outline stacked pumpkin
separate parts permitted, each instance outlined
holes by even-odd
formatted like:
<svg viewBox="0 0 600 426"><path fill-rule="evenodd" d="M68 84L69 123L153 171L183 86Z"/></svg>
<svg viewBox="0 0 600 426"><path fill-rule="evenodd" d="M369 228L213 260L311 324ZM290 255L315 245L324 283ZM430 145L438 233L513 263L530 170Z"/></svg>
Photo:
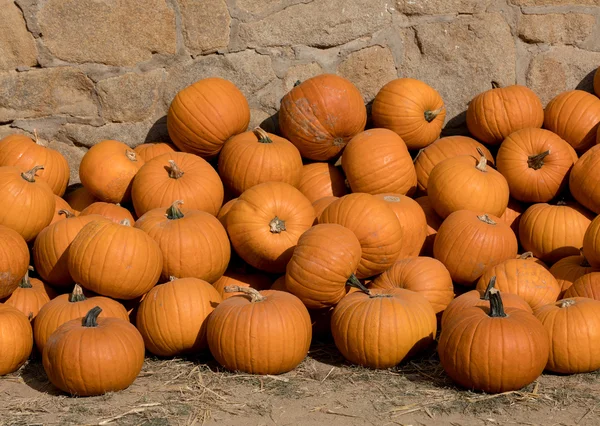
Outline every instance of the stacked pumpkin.
<svg viewBox="0 0 600 426"><path fill-rule="evenodd" d="M495 392L517 389L535 380L544 369L572 374L599 368L600 248L600 199L593 171L600 158L594 144L600 119L600 98L578 90L560 94L544 108L535 94L524 86L494 87L473 98L466 115L471 136L440 137L445 117L444 101L436 90L419 80L400 78L387 83L376 96L372 110L373 128L365 130L367 114L361 94L349 80L325 73L300 83L281 99L278 135L259 128L247 130L251 115L246 98L231 82L218 78L203 79L177 93L168 111L167 126L172 143L145 143L132 148L114 139L98 142L84 156L78 169L82 185L65 193L69 178L68 162L57 152L27 137L14 135L0 141L0 200L7 206L0 215L0 279L0 327L11 331L0 345L13 354L0 364L0 375L15 370L27 359L35 342L50 380L63 391L79 395L94 395L126 388L134 381L143 364L145 350L160 356L178 356L208 349L224 368L258 374L278 374L294 369L305 357L313 339L331 337L343 356L351 362L373 368L390 368L432 346L441 325L438 352L447 374L464 387ZM564 336L568 334L575 349L565 350ZM28 276L30 260L39 279Z"/></svg>

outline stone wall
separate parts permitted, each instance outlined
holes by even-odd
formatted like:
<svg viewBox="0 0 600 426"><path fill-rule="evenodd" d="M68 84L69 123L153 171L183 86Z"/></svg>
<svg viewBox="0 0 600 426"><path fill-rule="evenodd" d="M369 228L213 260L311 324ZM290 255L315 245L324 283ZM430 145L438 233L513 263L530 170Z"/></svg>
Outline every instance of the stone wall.
<svg viewBox="0 0 600 426"><path fill-rule="evenodd" d="M283 96L296 82L324 72L339 73L357 84L368 103L383 84L400 75L421 79L436 88L445 100L448 112L445 134L460 133L464 127L464 111L471 97L489 88L492 79L504 85L517 83L529 85L541 98L544 104L561 91L577 88L591 91L592 72L600 65L600 0L164 0L0 0L0 137L15 132L31 133L33 129L68 157L73 169L73 181L77 181L76 167L86 148L105 138L119 139L133 146L146 141L167 140L165 114L175 93L198 79L217 75L233 81L246 94L252 109L252 125L263 122L268 128Z"/></svg>

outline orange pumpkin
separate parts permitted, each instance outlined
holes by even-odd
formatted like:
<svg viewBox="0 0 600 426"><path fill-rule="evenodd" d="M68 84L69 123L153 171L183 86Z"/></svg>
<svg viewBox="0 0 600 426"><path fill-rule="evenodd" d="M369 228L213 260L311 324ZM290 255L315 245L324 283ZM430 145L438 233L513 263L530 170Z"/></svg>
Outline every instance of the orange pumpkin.
<svg viewBox="0 0 600 426"><path fill-rule="evenodd" d="M284 137L293 143L297 147L304 158L320 161L327 161L337 156L352 137L363 131L366 123L367 115L362 96L358 89L348 79L332 74L321 74L305 81L296 86L282 98L279 113L279 126Z"/></svg>
<svg viewBox="0 0 600 426"><path fill-rule="evenodd" d="M80 216L95 215L99 215L106 218L110 220L114 223L119 223L125 219L129 220L132 225L135 221L131 213L127 209L123 207L118 203L117 204L101 202L95 202L88 206L80 212Z"/></svg>
<svg viewBox="0 0 600 426"><path fill-rule="evenodd" d="M65 193L70 177L70 171L68 162L60 152L44 146L37 138L37 132L35 142L28 137L18 134L10 135L0 140L0 166L13 166L19 168L21 172L27 172L37 165L44 164L44 169L39 171L37 175L41 179L48 183L54 194L61 196Z"/></svg>
<svg viewBox="0 0 600 426"><path fill-rule="evenodd" d="M572 195L580 204L597 214L600 214L600 176L597 172L600 167L600 145L596 145L583 154L575 164L572 169L569 178L569 188Z"/></svg>
<svg viewBox="0 0 600 426"><path fill-rule="evenodd" d="M230 210L233 205L237 200L237 198L233 198L225 203L218 212L217 217L226 230L227 216Z"/></svg>
<svg viewBox="0 0 600 426"><path fill-rule="evenodd" d="M209 163L196 155L178 152L173 152L155 158L142 167L134 179L132 187L132 198L135 211L138 217L151 210L159 207L167 208L176 200L180 199L184 201L189 209L205 211L216 216L223 203L224 195L223 185L219 176Z"/></svg>
<svg viewBox="0 0 600 426"><path fill-rule="evenodd" d="M481 93L471 100L468 106L466 117L466 123L470 133L477 139L489 145L498 145L513 132L525 128L541 128L544 121L544 111L541 101L531 89L521 85L513 85L501 88L498 83L492 81L492 89Z"/></svg>
<svg viewBox="0 0 600 426"><path fill-rule="evenodd" d="M350 187L353 192L361 192L373 194L389 193L412 194L416 188L416 174L410 155L404 142L396 133L387 129L371 129L360 133L351 139L344 151L341 163Z"/></svg>
<svg viewBox="0 0 600 426"><path fill-rule="evenodd" d="M11 373L19 369L27 360L32 352L33 344L33 335L31 325L27 317L19 310L9 305L4 304L0 304L0 335L3 337L0 340L0 352L2 355L0 358L0 376Z"/></svg>
<svg viewBox="0 0 600 426"><path fill-rule="evenodd" d="M281 276L275 280L269 289L273 290L284 291L288 291L285 282L285 275Z"/></svg>
<svg viewBox="0 0 600 426"><path fill-rule="evenodd" d="M317 162L309 164L303 166L301 178L297 187L313 204L321 198L334 196L338 197L348 194L348 189L346 186L344 174L339 169L330 164Z"/></svg>
<svg viewBox="0 0 600 426"><path fill-rule="evenodd" d="M381 88L373 101L372 110L372 117L374 126L389 129L398 134L404 141L409 149L421 149L435 141L439 136L444 123L446 112L442 98L436 90L422 81L410 78L399 78L389 82Z"/></svg>
<svg viewBox="0 0 600 426"><path fill-rule="evenodd" d="M503 141L497 154L496 163L498 170L507 180L510 190L510 195L517 200L530 203L547 202L555 198L562 190L568 182L568 175L574 163L572 149L568 143L555 134L547 130L534 128L526 128L514 132Z"/></svg>
<svg viewBox="0 0 600 426"><path fill-rule="evenodd" d="M595 144L596 135L600 121L600 99L590 93L580 90L572 90L560 94L551 100L546 107L544 117L544 127L549 130L555 133L570 144L578 152L584 152Z"/></svg>
<svg viewBox="0 0 600 426"><path fill-rule="evenodd" d="M428 196L424 196L414 199L421 207L425 215L427 223L427 233L425 242L421 250L420 254L426 256L433 256L433 246L437 232L443 221L443 219L435 212Z"/></svg>
<svg viewBox="0 0 600 426"><path fill-rule="evenodd" d="M339 199L339 197L335 196L328 196L317 200L312 203L313 206L315 210L315 215L316 213L314 224L316 225L321 214L330 204Z"/></svg>
<svg viewBox="0 0 600 426"><path fill-rule="evenodd" d="M61 212L63 211L67 211L73 215L77 215L77 214L66 201L59 196L55 195L55 210L53 218L49 225L50 225L58 221L66 218L66 215Z"/></svg>
<svg viewBox="0 0 600 426"><path fill-rule="evenodd" d="M600 272L594 271L582 276L575 280L571 286L566 290L563 296L563 299L578 297L585 297L600 300Z"/></svg>
<svg viewBox="0 0 600 426"><path fill-rule="evenodd" d="M145 162L147 162L158 156L165 154L170 153L177 151L176 147L170 143L154 142L140 144L133 149L139 157Z"/></svg>
<svg viewBox="0 0 600 426"><path fill-rule="evenodd" d="M213 284L213 285L222 298L224 300L234 296L241 295L241 292L225 292L225 287L229 286L250 287L260 291L264 290L271 289L273 284L273 280L267 274L247 268L240 270L234 268L230 268L216 281Z"/></svg>
<svg viewBox="0 0 600 426"><path fill-rule="evenodd" d="M561 288L561 292L559 296L559 299L563 298L564 294L569 287L571 287L575 280L589 273L598 271L598 269L592 267L583 254L579 255L576 255L564 257L553 265L550 269L550 271L556 279Z"/></svg>
<svg viewBox="0 0 600 426"><path fill-rule="evenodd" d="M500 220L509 225L518 238L519 232L519 225L520 219L522 215L526 210L526 206L511 198L509 198L509 201L504 213L500 216Z"/></svg>
<svg viewBox="0 0 600 426"><path fill-rule="evenodd" d="M30 260L30 254L27 244L21 235L12 229L2 225L0 225L0 259L0 294L0 298L8 297L18 286L21 279L27 272Z"/></svg>
<svg viewBox="0 0 600 426"><path fill-rule="evenodd" d="M35 318L42 307L57 295L53 289L38 279L29 277L29 273L26 273L16 290L7 299L2 302L6 305L10 305L22 312L31 320Z"/></svg>
<svg viewBox="0 0 600 426"><path fill-rule="evenodd" d="M170 105L167 116L167 129L172 142L182 151L192 153L205 158L213 158L219 153L226 140L235 135L243 132L247 129L250 119L250 111L248 103L244 95L233 83L218 77L213 77L200 80L178 92Z"/></svg>
<svg viewBox="0 0 600 426"><path fill-rule="evenodd" d="M79 186L65 193L64 199L75 212L79 212L81 211L93 203L99 201L83 186L79 185Z"/></svg>

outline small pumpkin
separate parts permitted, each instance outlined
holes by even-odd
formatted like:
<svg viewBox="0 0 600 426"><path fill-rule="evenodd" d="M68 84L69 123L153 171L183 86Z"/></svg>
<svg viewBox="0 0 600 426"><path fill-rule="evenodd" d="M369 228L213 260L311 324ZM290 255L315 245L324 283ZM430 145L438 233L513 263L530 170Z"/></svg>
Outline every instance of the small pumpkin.
<svg viewBox="0 0 600 426"><path fill-rule="evenodd" d="M49 225L50 225L58 221L66 218L62 211L67 211L73 215L77 215L77 212L63 199L55 195L55 209L53 218Z"/></svg>
<svg viewBox="0 0 600 426"><path fill-rule="evenodd" d="M94 396L125 389L131 385L142 369L145 353L144 342L138 330L127 321L119 318L97 318L102 311L101 307L93 307L84 317L71 320L59 327L49 338L43 352L42 361L44 369L51 383L62 391L78 396Z"/></svg>
<svg viewBox="0 0 600 426"><path fill-rule="evenodd" d="M0 304L0 335L3 337L0 340L0 352L2 355L0 358L0 376L11 373L19 369L27 360L32 352L33 344L33 334L30 322L26 315L12 306L5 304Z"/></svg>
<svg viewBox="0 0 600 426"><path fill-rule="evenodd" d="M217 215L217 218L221 223L226 230L227 219L227 216L230 210L233 205L237 200L237 198L233 198L225 203L220 209Z"/></svg>
<svg viewBox="0 0 600 426"><path fill-rule="evenodd" d="M421 250L420 255L427 256L433 256L433 246L437 232L443 221L443 219L437 214L432 205L428 196L424 196L414 199L421 207L425 215L427 224L427 230L426 239Z"/></svg>
<svg viewBox="0 0 600 426"><path fill-rule="evenodd" d="M583 154L575 164L572 169L569 178L569 189L573 197L582 205L597 214L600 214L600 175L597 170L600 170L600 145L596 145Z"/></svg>
<svg viewBox="0 0 600 426"><path fill-rule="evenodd" d="M54 290L38 279L29 277L29 273L27 272L13 293L3 303L14 307L25 314L31 320L35 319L41 308L52 299L57 296Z"/></svg>
<svg viewBox="0 0 600 426"><path fill-rule="evenodd" d="M550 269L550 271L557 280L558 283L561 288L561 292L558 299L562 299L566 291L573 283L577 279L589 273L598 271L597 269L592 267L583 254L564 257L553 265Z"/></svg>
<svg viewBox="0 0 600 426"><path fill-rule="evenodd" d="M158 156L169 153L176 152L177 148L173 145L169 143L157 142L147 142L139 145L134 148L134 151L145 163L149 161Z"/></svg>
<svg viewBox="0 0 600 426"><path fill-rule="evenodd" d="M66 192L63 198L68 203L71 208L77 212L79 212L83 210L90 205L98 201L84 186L81 185L76 187L68 192Z"/></svg>
<svg viewBox="0 0 600 426"><path fill-rule="evenodd" d="M318 162L304 165L302 169L302 175L297 187L313 204L318 200L325 197L338 197L348 194L348 189L346 186L344 174L336 167L328 163Z"/></svg>
<svg viewBox="0 0 600 426"><path fill-rule="evenodd" d="M0 288L0 298L9 297L18 286L23 276L27 273L30 260L30 256L29 249L26 242L20 234L12 229L2 225L0 225L0 259Z"/></svg>
<svg viewBox="0 0 600 426"><path fill-rule="evenodd" d="M596 300L600 300L600 272L594 271L577 278L573 283L565 292L563 296L564 299L576 297L582 297L591 298Z"/></svg>
<svg viewBox="0 0 600 426"><path fill-rule="evenodd" d="M101 202L95 202L88 206L80 212L80 216L95 215L99 215L108 219L115 223L119 223L126 219L133 225L135 221L131 213L125 208L118 203L117 204Z"/></svg>
<svg viewBox="0 0 600 426"><path fill-rule="evenodd" d="M584 235L582 253L593 268L600 268L600 216L596 216L591 222L587 228Z"/></svg>
<svg viewBox="0 0 600 426"><path fill-rule="evenodd" d="M318 224L318 219L323 211L327 208L330 204L339 199L339 197L333 196L327 196L329 197L324 197L320 199L319 199L312 203L313 207L315 210L316 217L315 218L314 225Z"/></svg>
<svg viewBox="0 0 600 426"><path fill-rule="evenodd" d="M442 98L436 90L422 81L410 78L399 78L389 82L381 88L373 101L372 110L372 118L375 126L392 130L402 138L409 149L420 149L429 145L439 137L445 120L446 112Z"/></svg>
<svg viewBox="0 0 600 426"><path fill-rule="evenodd" d="M223 300L242 294L241 292L225 292L225 288L229 286L250 287L260 291L270 289L272 289L273 283L272 278L268 275L259 271L248 268L241 269L230 267L213 285ZM276 287L274 290L278 290Z"/></svg>
<svg viewBox="0 0 600 426"><path fill-rule="evenodd" d="M273 290L284 291L288 291L286 286L285 279L285 275L281 276L275 280L269 289Z"/></svg>
<svg viewBox="0 0 600 426"><path fill-rule="evenodd" d="M504 213L499 217L501 221L509 225L518 238L519 232L519 226L520 218L527 208L527 206L509 197L509 201Z"/></svg>
<svg viewBox="0 0 600 426"><path fill-rule="evenodd" d="M219 364L232 371L241 371L252 374L279 374L287 372L298 366L306 357L312 337L311 319L306 308L298 298L290 293L272 290L265 290L261 292L251 288L235 286L227 286L225 292L243 292L244 295L232 297L219 304L208 318L207 325L207 341L212 354Z"/></svg>

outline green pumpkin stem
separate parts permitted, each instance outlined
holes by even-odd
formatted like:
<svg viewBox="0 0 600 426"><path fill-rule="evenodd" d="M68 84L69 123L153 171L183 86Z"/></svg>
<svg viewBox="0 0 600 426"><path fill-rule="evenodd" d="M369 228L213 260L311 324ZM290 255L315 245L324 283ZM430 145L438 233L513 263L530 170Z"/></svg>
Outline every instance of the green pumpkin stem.
<svg viewBox="0 0 600 426"><path fill-rule="evenodd" d="M272 233L281 233L282 231L286 231L285 221L275 216L271 221L269 224L271 234Z"/></svg>
<svg viewBox="0 0 600 426"><path fill-rule="evenodd" d="M424 116L425 120L429 123L433 121L444 109L444 108L443 104L441 107L435 110L427 110L424 112Z"/></svg>
<svg viewBox="0 0 600 426"><path fill-rule="evenodd" d="M490 279L490 280L482 297L481 296L481 300L490 300L490 295L491 291L495 288L496 278L497 280L496 276L492 276Z"/></svg>
<svg viewBox="0 0 600 426"><path fill-rule="evenodd" d="M260 143L264 143L269 144L273 143L272 139L271 139L266 131L259 127L255 127L257 128L254 128L253 133L257 136L259 144Z"/></svg>
<svg viewBox="0 0 600 426"><path fill-rule="evenodd" d="M91 328L99 326L98 325L97 320L99 315L102 311L102 309L98 306L96 306L90 310L85 316L82 320L82 326L85 327Z"/></svg>
<svg viewBox="0 0 600 426"><path fill-rule="evenodd" d="M528 167L533 169L535 170L539 170L544 164L544 158L550 154L551 153L550 149L539 154L529 156L527 161Z"/></svg>
<svg viewBox="0 0 600 426"><path fill-rule="evenodd" d="M358 289L362 291L367 294L370 294L370 290L362 284L358 278L353 274L348 278L348 279L346 283L347 286L353 287Z"/></svg>
<svg viewBox="0 0 600 426"><path fill-rule="evenodd" d="M476 166L477 169L482 172L487 172L487 159L480 147L477 147L477 150L480 155L480 158Z"/></svg>
<svg viewBox="0 0 600 426"><path fill-rule="evenodd" d="M19 285L20 288L32 288L32 286L29 275L29 268L20 282Z"/></svg>
<svg viewBox="0 0 600 426"><path fill-rule="evenodd" d="M169 174L169 177L173 179L177 179L181 178L184 174L184 173L177 165L174 160L168 160L169 166L166 167L166 168Z"/></svg>
<svg viewBox="0 0 600 426"><path fill-rule="evenodd" d="M74 303L83 301L87 299L83 293L81 286L77 284L76 283L73 289L73 290L69 296L69 302Z"/></svg>
<svg viewBox="0 0 600 426"><path fill-rule="evenodd" d="M166 217L170 220L175 220L183 218L184 216L179 207L184 203L183 200L177 200L167 209L166 213Z"/></svg>
<svg viewBox="0 0 600 426"><path fill-rule="evenodd" d="M500 293L497 289L491 289L490 292L490 298L489 296L490 306L489 317L495 318L498 317L505 317L507 316L504 309Z"/></svg>
<svg viewBox="0 0 600 426"><path fill-rule="evenodd" d="M33 183L35 182L35 178L37 171L45 169L43 165L37 165L30 170L26 172L21 173L21 177L27 181Z"/></svg>
<svg viewBox="0 0 600 426"><path fill-rule="evenodd" d="M251 303L261 302L267 299L267 297L263 296L259 291L251 287L245 287L234 285L230 286L226 286L223 290L227 293L241 292L245 295L250 296Z"/></svg>

